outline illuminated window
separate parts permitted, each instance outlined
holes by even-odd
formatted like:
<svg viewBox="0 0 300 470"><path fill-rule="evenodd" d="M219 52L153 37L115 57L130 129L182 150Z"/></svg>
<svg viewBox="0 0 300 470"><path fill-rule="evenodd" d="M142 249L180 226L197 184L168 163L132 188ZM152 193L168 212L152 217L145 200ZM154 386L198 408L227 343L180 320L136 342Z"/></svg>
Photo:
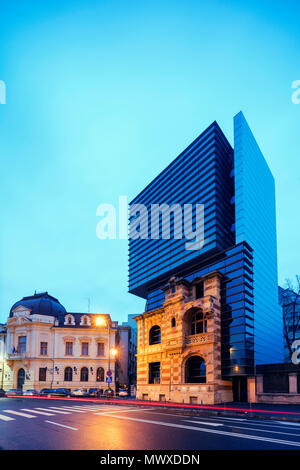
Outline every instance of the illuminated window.
<svg viewBox="0 0 300 470"><path fill-rule="evenodd" d="M96 379L97 382L104 382L104 369L101 367L100 366L97 370Z"/></svg>

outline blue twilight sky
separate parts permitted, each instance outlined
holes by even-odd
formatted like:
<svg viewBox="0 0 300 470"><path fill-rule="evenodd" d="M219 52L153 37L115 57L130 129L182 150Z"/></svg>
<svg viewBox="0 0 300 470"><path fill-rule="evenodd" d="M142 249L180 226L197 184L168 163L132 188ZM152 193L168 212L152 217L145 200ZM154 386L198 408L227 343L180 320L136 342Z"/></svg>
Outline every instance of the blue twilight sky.
<svg viewBox="0 0 300 470"><path fill-rule="evenodd" d="M232 144L234 115L242 109L256 137L276 180L279 282L300 272L299 228L300 170L299 138L300 106L292 103L292 82L300 79L300 4L296 1L206 1L124 0L23 1L1 3L0 28L0 79L6 82L6 105L0 105L1 196L0 201L0 321L4 322L12 304L23 296L46 290L58 298L69 311L87 311L90 297L90 312L109 312L116 320L125 321L128 313L142 312L145 301L127 293L127 240L99 240L96 236L96 207L103 202L116 204L119 195L134 196L213 121L216 119Z"/></svg>

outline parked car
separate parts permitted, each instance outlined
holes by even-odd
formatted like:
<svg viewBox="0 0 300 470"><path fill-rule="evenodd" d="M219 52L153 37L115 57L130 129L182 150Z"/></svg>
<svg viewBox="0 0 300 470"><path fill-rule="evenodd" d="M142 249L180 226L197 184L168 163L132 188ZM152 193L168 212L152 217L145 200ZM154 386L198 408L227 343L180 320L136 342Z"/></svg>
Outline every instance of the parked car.
<svg viewBox="0 0 300 470"><path fill-rule="evenodd" d="M0 390L0 397L6 397L6 393L5 390L1 389Z"/></svg>
<svg viewBox="0 0 300 470"><path fill-rule="evenodd" d="M107 397L112 397L114 396L114 392L113 389L106 389L104 392L104 396Z"/></svg>
<svg viewBox="0 0 300 470"><path fill-rule="evenodd" d="M67 388L56 388L58 389L54 389L51 393L51 394L55 394L57 396L70 396L71 394L71 389Z"/></svg>
<svg viewBox="0 0 300 470"><path fill-rule="evenodd" d="M99 396L99 390L96 388L90 388L88 391L88 396L91 397L95 397Z"/></svg>
<svg viewBox="0 0 300 470"><path fill-rule="evenodd" d="M50 395L51 391L52 391L52 389L48 389L44 388L46 389L41 389L39 393L39 395L44 396Z"/></svg>
<svg viewBox="0 0 300 470"><path fill-rule="evenodd" d="M8 389L6 393L8 394L6 395L21 395L23 394L22 390L18 389Z"/></svg>
<svg viewBox="0 0 300 470"><path fill-rule="evenodd" d="M45 396L49 396L47 395L54 396L70 396L72 390L64 388L59 388L57 389L43 389L40 391L40 395Z"/></svg>
<svg viewBox="0 0 300 470"><path fill-rule="evenodd" d="M118 395L121 397L126 397L128 396L128 392L127 389L119 389L119 391Z"/></svg>
<svg viewBox="0 0 300 470"><path fill-rule="evenodd" d="M85 388L80 388L72 390L71 395L72 396L88 396L89 393L87 389Z"/></svg>
<svg viewBox="0 0 300 470"><path fill-rule="evenodd" d="M25 396L35 396L39 395L39 392L34 389L29 389L23 392L24 397Z"/></svg>

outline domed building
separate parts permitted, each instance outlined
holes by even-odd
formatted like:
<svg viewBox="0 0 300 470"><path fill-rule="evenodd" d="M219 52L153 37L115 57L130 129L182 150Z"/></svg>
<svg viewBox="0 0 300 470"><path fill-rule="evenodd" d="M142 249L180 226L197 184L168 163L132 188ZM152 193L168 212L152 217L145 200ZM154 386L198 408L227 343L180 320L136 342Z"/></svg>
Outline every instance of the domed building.
<svg viewBox="0 0 300 470"><path fill-rule="evenodd" d="M31 296L24 297L19 301L14 304L11 309L9 317L13 317L16 309L21 306L25 309L29 310L31 315L35 314L42 315L57 317L66 313L66 310L60 303L57 299L48 294L48 292L44 292L42 293L36 293Z"/></svg>
<svg viewBox="0 0 300 470"><path fill-rule="evenodd" d="M6 326L7 335L6 340L6 359L1 381L4 389L34 389L38 391L44 388L67 388L72 390L78 388L96 388L102 391L108 387L105 380L107 371L112 370L112 382L109 386L115 390L116 359L114 352L124 350L122 343L117 344L120 338L119 329L118 322L113 322L109 314L69 313L58 299L44 292L27 296L18 301L11 307ZM122 368L126 371L126 361L119 352L118 362L123 361Z"/></svg>

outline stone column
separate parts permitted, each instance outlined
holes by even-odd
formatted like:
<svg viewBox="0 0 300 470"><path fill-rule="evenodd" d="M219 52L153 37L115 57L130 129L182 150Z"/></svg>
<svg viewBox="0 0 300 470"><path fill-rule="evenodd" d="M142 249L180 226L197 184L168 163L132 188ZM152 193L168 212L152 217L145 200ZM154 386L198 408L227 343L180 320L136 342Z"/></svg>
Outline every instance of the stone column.
<svg viewBox="0 0 300 470"><path fill-rule="evenodd" d="M289 374L289 393L292 394L297 394L297 374Z"/></svg>
<svg viewBox="0 0 300 470"><path fill-rule="evenodd" d="M258 394L262 394L263 392L263 376L261 375L257 375L256 378L256 393Z"/></svg>

